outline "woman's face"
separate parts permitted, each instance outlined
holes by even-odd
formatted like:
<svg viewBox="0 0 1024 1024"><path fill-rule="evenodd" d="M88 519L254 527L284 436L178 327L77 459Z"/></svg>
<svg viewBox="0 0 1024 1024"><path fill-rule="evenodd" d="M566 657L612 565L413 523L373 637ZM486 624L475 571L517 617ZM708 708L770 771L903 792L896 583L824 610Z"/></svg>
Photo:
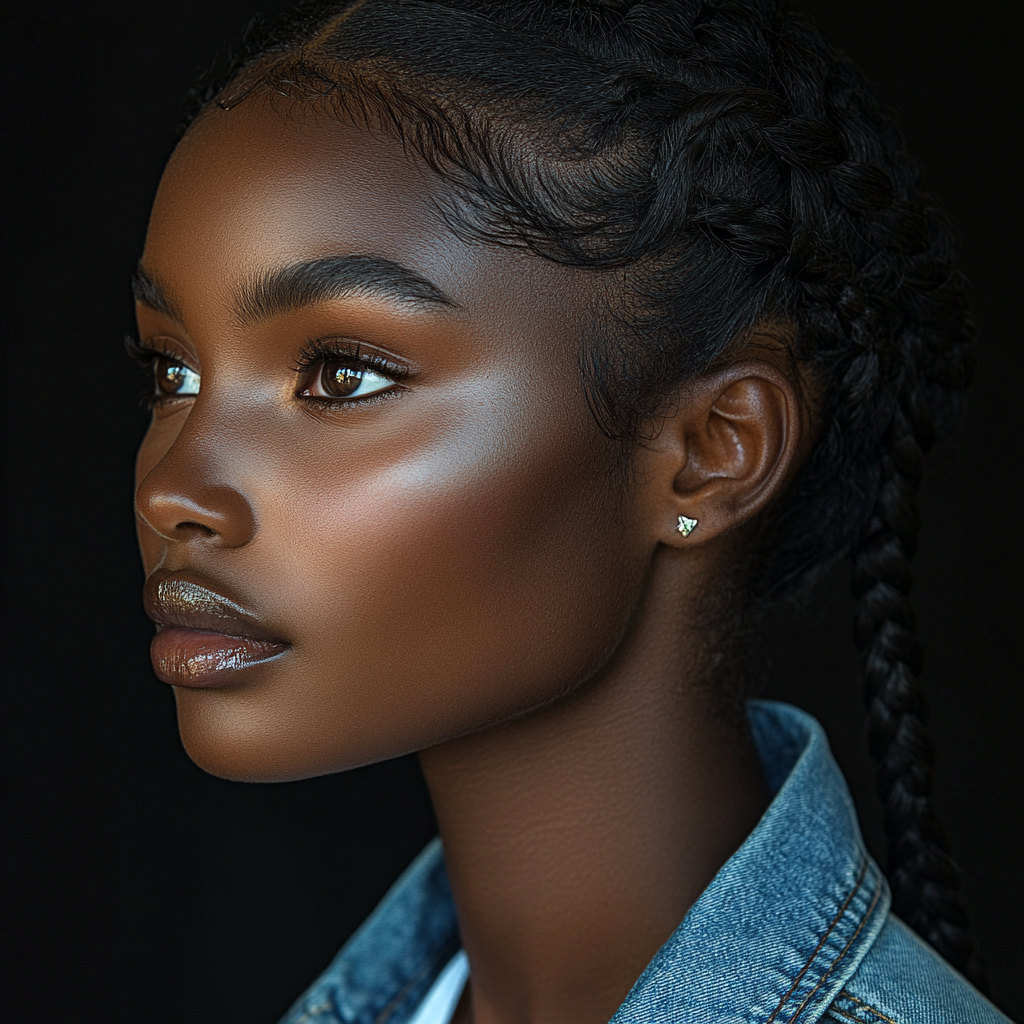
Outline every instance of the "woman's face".
<svg viewBox="0 0 1024 1024"><path fill-rule="evenodd" d="M577 363L578 343L593 310L601 280L519 251L461 242L437 218L431 200L444 185L396 141L299 106L284 107L255 96L228 112L213 110L180 143L160 184L145 247L138 313L141 344L167 354L157 362L157 404L137 461L137 503L148 609L161 628L152 649L157 673L175 688L181 733L191 757L214 774L243 779L291 779L344 769L417 750L526 712L574 688L597 672L617 648L643 586L652 541L638 514L641 492L623 497L610 468L615 455L588 411Z"/></svg>

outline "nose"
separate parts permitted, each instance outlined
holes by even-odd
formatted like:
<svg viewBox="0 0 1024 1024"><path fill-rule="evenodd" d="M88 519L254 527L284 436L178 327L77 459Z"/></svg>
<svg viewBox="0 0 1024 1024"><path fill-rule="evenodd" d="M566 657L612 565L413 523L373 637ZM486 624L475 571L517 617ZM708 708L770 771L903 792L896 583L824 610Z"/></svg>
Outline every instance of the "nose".
<svg viewBox="0 0 1024 1024"><path fill-rule="evenodd" d="M238 491L226 486L204 486L191 488L189 493L183 493L181 489L171 489L152 485L153 472L141 483L136 496L136 515L151 529L166 540L175 541L204 538L221 547L239 547L249 542L255 533L255 518L249 502Z"/></svg>
<svg viewBox="0 0 1024 1024"><path fill-rule="evenodd" d="M256 532L256 517L250 502L240 490L222 480L212 479L215 467L198 463L180 436L163 457L137 485L135 500L136 515L144 525L167 541L179 542L200 540L217 547L232 548L241 547L250 541Z"/></svg>

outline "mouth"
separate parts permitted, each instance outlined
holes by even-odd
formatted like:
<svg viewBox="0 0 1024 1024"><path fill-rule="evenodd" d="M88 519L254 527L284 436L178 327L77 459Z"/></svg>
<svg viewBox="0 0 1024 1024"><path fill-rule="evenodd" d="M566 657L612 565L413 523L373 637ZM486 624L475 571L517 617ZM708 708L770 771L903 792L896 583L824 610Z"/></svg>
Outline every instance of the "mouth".
<svg viewBox="0 0 1024 1024"><path fill-rule="evenodd" d="M148 579L144 591L144 603L147 614L158 627L151 645L151 658L157 677L170 685L197 688L209 687L229 682L239 671L267 662L285 653L290 645L267 630L254 615L233 601L192 580L156 573Z"/></svg>

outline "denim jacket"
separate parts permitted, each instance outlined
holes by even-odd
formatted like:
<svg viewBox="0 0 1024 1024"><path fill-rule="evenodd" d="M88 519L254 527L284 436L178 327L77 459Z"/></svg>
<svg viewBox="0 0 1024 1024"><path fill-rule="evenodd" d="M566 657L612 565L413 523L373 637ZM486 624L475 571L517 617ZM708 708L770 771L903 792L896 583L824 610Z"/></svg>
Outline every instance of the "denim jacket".
<svg viewBox="0 0 1024 1024"><path fill-rule="evenodd" d="M643 972L612 1019L612 1024L660 1024L664 1022L751 1024L983 1024L1008 1020L890 911L887 882L864 848L850 795L819 724L807 714L784 704L758 701L750 703L750 722L772 801L756 828L727 862ZM284 1018L281 1024L405 1024L459 945L457 922L439 839L426 847L329 966Z"/></svg>

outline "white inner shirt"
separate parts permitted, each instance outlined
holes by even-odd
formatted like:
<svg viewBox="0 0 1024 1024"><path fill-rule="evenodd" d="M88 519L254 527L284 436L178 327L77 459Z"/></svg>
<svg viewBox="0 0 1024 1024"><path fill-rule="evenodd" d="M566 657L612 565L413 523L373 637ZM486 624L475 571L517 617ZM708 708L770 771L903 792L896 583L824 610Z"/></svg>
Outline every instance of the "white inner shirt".
<svg viewBox="0 0 1024 1024"><path fill-rule="evenodd" d="M459 950L443 969L424 997L408 1024L450 1024L452 1018L469 976L469 965L467 956L464 950Z"/></svg>

